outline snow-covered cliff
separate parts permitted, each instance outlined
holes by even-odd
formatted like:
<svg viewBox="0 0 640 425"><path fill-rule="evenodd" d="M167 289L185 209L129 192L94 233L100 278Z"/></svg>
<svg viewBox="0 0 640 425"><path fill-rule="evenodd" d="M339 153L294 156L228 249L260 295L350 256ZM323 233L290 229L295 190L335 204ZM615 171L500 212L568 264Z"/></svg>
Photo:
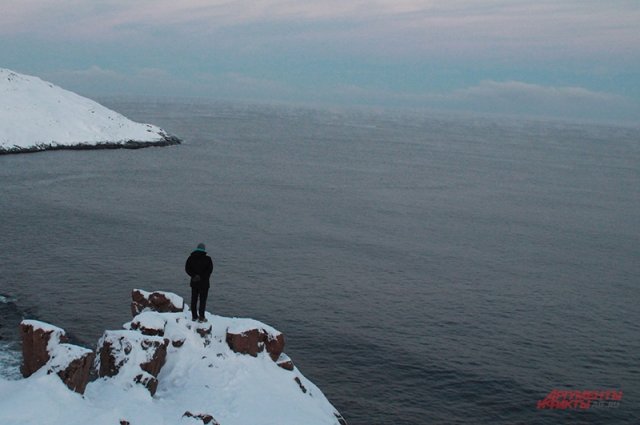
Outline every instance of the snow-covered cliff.
<svg viewBox="0 0 640 425"><path fill-rule="evenodd" d="M7 69L0 68L0 153L32 152L53 149L79 149L160 146L178 144L180 140L154 125L137 123L91 100L44 81L36 77L20 74Z"/></svg>
<svg viewBox="0 0 640 425"><path fill-rule="evenodd" d="M20 326L23 343L23 379L14 381L0 379L0 424L47 425L177 425L346 425L346 422L318 388L308 380L284 353L284 335L270 326L251 319L227 318L207 313L205 323L194 322L181 297L171 293L134 290L132 294L134 319L121 330L106 330L94 352L68 343L64 330L36 320L24 320Z"/></svg>

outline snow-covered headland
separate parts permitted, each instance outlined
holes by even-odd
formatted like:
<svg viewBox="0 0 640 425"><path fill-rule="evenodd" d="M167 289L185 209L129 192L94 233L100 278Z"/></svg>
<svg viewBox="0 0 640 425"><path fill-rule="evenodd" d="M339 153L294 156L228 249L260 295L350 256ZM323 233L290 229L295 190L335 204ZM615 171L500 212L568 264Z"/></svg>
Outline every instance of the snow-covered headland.
<svg viewBox="0 0 640 425"><path fill-rule="evenodd" d="M179 144L180 140L154 125L137 123L91 100L32 76L23 75L0 67L0 154L44 151L42 150L74 149L140 148L150 146L163 146Z"/></svg>
<svg viewBox="0 0 640 425"><path fill-rule="evenodd" d="M227 318L206 313L207 323L192 322L188 308L181 297L167 292L148 292L136 289L132 293L132 312L135 317L120 330L105 331L95 351L68 343L65 330L37 320L24 320L20 325L23 344L23 361L21 371L26 378L18 380L0 380L0 424L94 425L203 425L347 425L345 421L317 387L305 377L284 353L284 336L272 327L251 319Z"/></svg>

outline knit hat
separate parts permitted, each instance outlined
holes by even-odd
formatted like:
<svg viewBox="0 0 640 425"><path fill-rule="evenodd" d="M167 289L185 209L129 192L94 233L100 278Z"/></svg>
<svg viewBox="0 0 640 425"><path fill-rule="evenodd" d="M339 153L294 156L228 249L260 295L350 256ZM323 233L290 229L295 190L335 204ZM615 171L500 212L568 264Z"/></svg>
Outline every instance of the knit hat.
<svg viewBox="0 0 640 425"><path fill-rule="evenodd" d="M199 243L197 246L196 250L199 251L206 251L206 247L204 243Z"/></svg>

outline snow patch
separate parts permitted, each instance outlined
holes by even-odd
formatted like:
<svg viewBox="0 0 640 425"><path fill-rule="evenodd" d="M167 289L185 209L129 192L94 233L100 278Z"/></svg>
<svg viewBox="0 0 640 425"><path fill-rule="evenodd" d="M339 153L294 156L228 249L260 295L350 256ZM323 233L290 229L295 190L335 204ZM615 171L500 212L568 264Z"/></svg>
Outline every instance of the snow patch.
<svg viewBox="0 0 640 425"><path fill-rule="evenodd" d="M59 341L59 337L67 334L63 329L45 322L30 319L22 320L22 324L30 326L34 329L40 329L46 332L51 332L55 335L52 336L57 336Z"/></svg>
<svg viewBox="0 0 640 425"><path fill-rule="evenodd" d="M119 330L117 331L106 331L98 343L98 347L102 347L106 341L112 346L120 349L116 351L115 363L124 365L128 363L135 364L137 366L151 360L153 352L144 350L140 348L147 341L162 344L165 338L153 336L145 336L138 332L129 330ZM130 353L128 356L124 356L125 352Z"/></svg>
<svg viewBox="0 0 640 425"><path fill-rule="evenodd" d="M74 360L78 359L87 354L92 353L92 350L75 345L65 343L55 344L50 351L51 358L46 366L52 371L57 372L64 369ZM44 370L47 367L43 367Z"/></svg>
<svg viewBox="0 0 640 425"><path fill-rule="evenodd" d="M233 318L229 323L227 329L229 333L236 334L241 334L253 329L262 329L270 335L276 336L282 333L272 327L254 319L244 318Z"/></svg>
<svg viewBox="0 0 640 425"><path fill-rule="evenodd" d="M241 318L229 318L206 313L206 323L192 322L188 311L174 313L158 313L144 312L133 318L152 326L165 322L165 337L148 336L132 330L106 331L98 345L108 342L118 347L113 353L124 353L115 361L123 363L117 375L98 379L88 384L83 397L69 390L54 373L48 374L42 369L27 379L12 381L0 377L0 424L49 425L63 425L74 424L111 425L126 421L132 424L174 425L203 423L184 416L186 412L211 416L222 425L338 425L337 412L321 391L296 368L291 371L283 369L263 351L254 357L233 352L225 340L227 329L239 332L255 329L263 329L270 334L279 335L279 331L257 320ZM138 348L144 340L162 342L164 338L181 341L180 346L168 344L166 362L157 377L159 385L153 398L145 387L133 382L140 373L139 365L150 360L151 353ZM57 357L68 358L83 353L85 349L59 344L54 348ZM46 326L30 321L41 328ZM49 329L59 329L48 324ZM289 359L283 354L280 359Z"/></svg>
<svg viewBox="0 0 640 425"><path fill-rule="evenodd" d="M52 149L64 147L87 147L105 145L125 145L133 143L158 143L169 140L170 136L163 130L153 125L137 123L91 100L32 76L22 75L7 69L0 68L0 153L7 152Z"/></svg>
<svg viewBox="0 0 640 425"><path fill-rule="evenodd" d="M150 329L164 329L166 324L166 320L161 313L150 311L144 311L136 316L132 322L137 323L139 327Z"/></svg>

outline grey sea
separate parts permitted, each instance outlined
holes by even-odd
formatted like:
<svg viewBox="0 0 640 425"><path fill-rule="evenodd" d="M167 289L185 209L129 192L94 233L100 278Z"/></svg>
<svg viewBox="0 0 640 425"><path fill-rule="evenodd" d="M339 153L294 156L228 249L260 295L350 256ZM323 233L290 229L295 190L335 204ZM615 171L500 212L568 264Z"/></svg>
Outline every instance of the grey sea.
<svg viewBox="0 0 640 425"><path fill-rule="evenodd" d="M0 156L0 375L16 380L20 359L17 327L22 317L43 320L65 328L77 342L93 348L104 329L116 329L130 319L130 289L170 290L186 297L189 293L183 262L198 242L205 242L216 264L208 310L219 315L258 318L286 334L286 351L303 373L320 387L351 425L490 424L634 424L640 422L640 136L639 128L402 112L355 111L180 101L132 101L109 99L102 102L135 120L157 124L185 140L181 146L135 150L65 151ZM616 403L596 403L588 409L538 409L538 405L552 390L623 391L623 399Z"/></svg>

